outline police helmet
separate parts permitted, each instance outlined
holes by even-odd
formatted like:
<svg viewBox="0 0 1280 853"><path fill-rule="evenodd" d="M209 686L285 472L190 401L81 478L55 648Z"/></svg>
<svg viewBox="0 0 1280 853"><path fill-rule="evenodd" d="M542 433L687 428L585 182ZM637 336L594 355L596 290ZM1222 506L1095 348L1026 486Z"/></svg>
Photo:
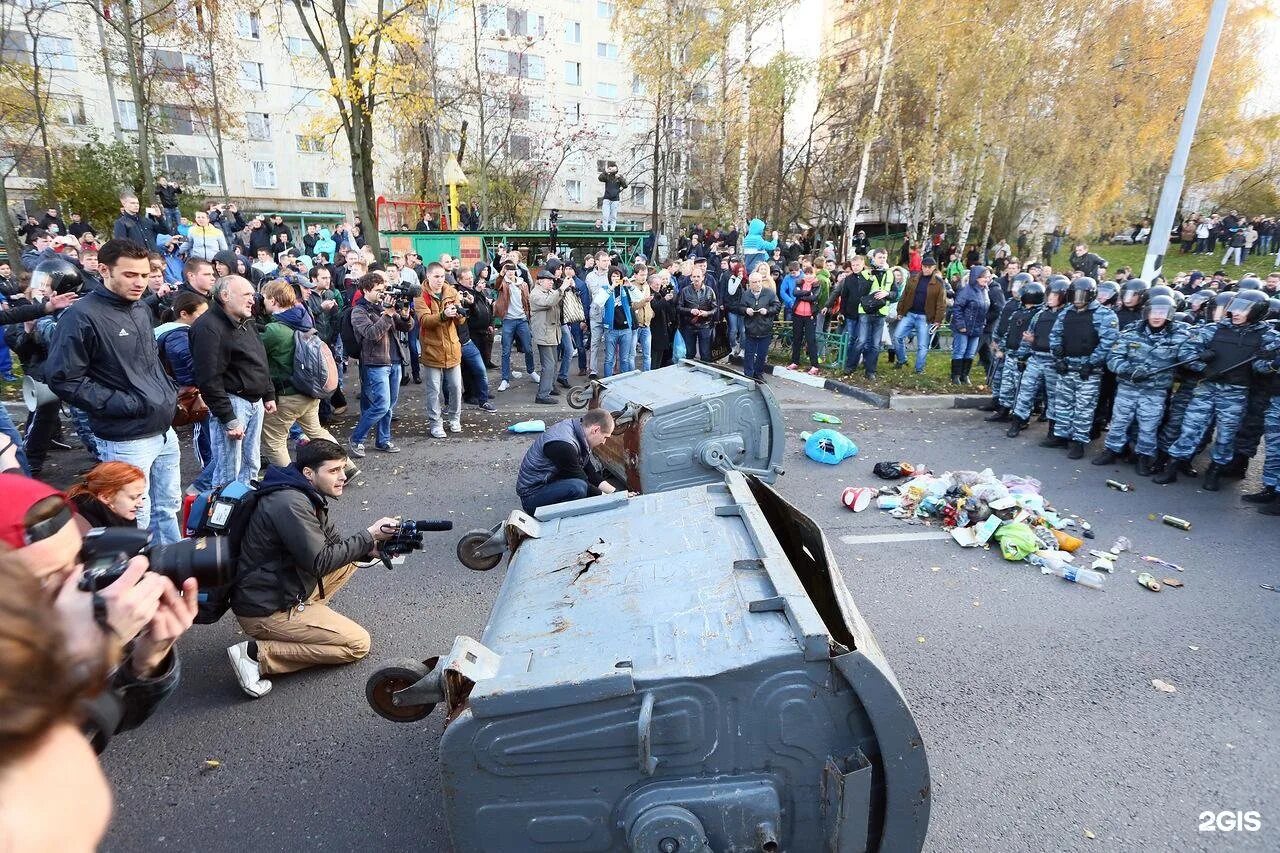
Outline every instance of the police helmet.
<svg viewBox="0 0 1280 853"><path fill-rule="evenodd" d="M1150 325L1150 320L1154 318L1168 320L1176 313L1176 303L1172 297L1163 295L1156 295L1148 298L1142 310L1142 318Z"/></svg>
<svg viewBox="0 0 1280 853"><path fill-rule="evenodd" d="M1065 276L1059 274L1055 274L1050 276L1046 284L1046 291L1048 295L1056 295L1055 306L1060 307L1065 304L1066 299L1070 286L1070 280Z"/></svg>
<svg viewBox="0 0 1280 853"><path fill-rule="evenodd" d="M1267 317L1268 320L1275 320L1280 319L1280 297L1271 297L1268 301L1268 305L1269 307Z"/></svg>
<svg viewBox="0 0 1280 853"><path fill-rule="evenodd" d="M1209 302L1216 297L1215 292L1210 290L1199 290L1189 296L1187 300L1187 306L1190 311L1194 312L1198 312Z"/></svg>
<svg viewBox="0 0 1280 853"><path fill-rule="evenodd" d="M80 267L66 258L56 257L43 260L38 263L31 275L30 286L43 288L50 294L80 293L84 283L83 273Z"/></svg>
<svg viewBox="0 0 1280 853"><path fill-rule="evenodd" d="M1224 290L1213 296L1214 308L1226 308L1233 300L1237 295L1235 291L1229 290Z"/></svg>
<svg viewBox="0 0 1280 853"><path fill-rule="evenodd" d="M1236 286L1239 291L1254 290L1262 290L1261 281L1255 276L1249 275L1240 279Z"/></svg>
<svg viewBox="0 0 1280 853"><path fill-rule="evenodd" d="M1012 277L1010 283L1011 293L1015 295L1019 294L1022 288L1036 280L1028 273L1024 272L1020 272Z"/></svg>
<svg viewBox="0 0 1280 853"><path fill-rule="evenodd" d="M1121 306L1128 308L1138 308L1142 306L1145 299L1149 296L1152 289L1144 279L1136 278L1125 282L1121 289Z"/></svg>
<svg viewBox="0 0 1280 853"><path fill-rule="evenodd" d="M1110 280L1100 282L1097 286L1097 299L1101 305L1109 307L1115 307L1112 303L1116 296L1118 296L1120 291L1118 282Z"/></svg>
<svg viewBox="0 0 1280 853"><path fill-rule="evenodd" d="M1260 321L1266 316L1269 309L1269 301L1265 294L1258 290L1249 289L1236 292L1227 306L1227 313L1234 316L1240 313L1246 313L1246 323L1254 323Z"/></svg>
<svg viewBox="0 0 1280 853"><path fill-rule="evenodd" d="M1098 284L1092 277L1083 276L1070 283L1071 303L1078 306L1086 306L1096 299L1098 294Z"/></svg>
<svg viewBox="0 0 1280 853"><path fill-rule="evenodd" d="M1022 285L1019 294L1020 303L1025 307L1030 307L1042 305L1045 301L1046 295L1046 289L1044 285L1033 280L1028 276L1028 281Z"/></svg>
<svg viewBox="0 0 1280 853"><path fill-rule="evenodd" d="M1196 318L1190 312L1181 311L1173 314L1173 319L1178 322L1189 324L1196 324Z"/></svg>

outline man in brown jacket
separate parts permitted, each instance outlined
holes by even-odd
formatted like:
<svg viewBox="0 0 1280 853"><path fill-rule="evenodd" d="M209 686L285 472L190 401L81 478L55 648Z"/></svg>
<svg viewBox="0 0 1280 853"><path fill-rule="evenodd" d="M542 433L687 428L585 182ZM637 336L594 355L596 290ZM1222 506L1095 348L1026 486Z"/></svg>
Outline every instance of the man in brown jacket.
<svg viewBox="0 0 1280 853"><path fill-rule="evenodd" d="M573 278L558 279L552 271L545 269L538 273L535 285L530 295L532 326L532 340L538 350L540 363L540 380L535 402L542 404L556 404L554 397L560 395L554 384L559 361L563 323L563 298L566 289L574 286Z"/></svg>
<svg viewBox="0 0 1280 853"><path fill-rule="evenodd" d="M460 299L456 289L446 283L447 272L440 263L434 262L426 268L426 282L422 294L415 299L415 312L419 321L420 360L426 372L426 401L428 428L433 438L445 438L441 401L442 388L447 384L448 402L448 428L453 433L461 432L460 414L462 393L461 382L461 345L456 328L466 321L459 309Z"/></svg>
<svg viewBox="0 0 1280 853"><path fill-rule="evenodd" d="M905 339L914 332L916 339L916 355L914 369L917 374L923 373L933 333L945 318L946 300L943 279L937 273L936 262L932 255L926 255L922 260L921 272L911 275L903 289L902 296L896 307L896 312L900 319L893 335L896 356L895 368L900 369L905 363Z"/></svg>

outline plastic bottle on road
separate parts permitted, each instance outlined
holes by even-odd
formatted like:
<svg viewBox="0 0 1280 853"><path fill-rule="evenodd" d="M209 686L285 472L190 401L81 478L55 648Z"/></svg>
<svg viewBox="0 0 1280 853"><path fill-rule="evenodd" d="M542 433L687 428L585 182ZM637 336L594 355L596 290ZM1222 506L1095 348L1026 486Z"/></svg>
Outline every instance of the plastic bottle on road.
<svg viewBox="0 0 1280 853"><path fill-rule="evenodd" d="M1104 583L1104 574L1090 569L1078 568L1056 559L1042 557L1036 553L1026 557L1026 561L1041 568L1042 573L1055 575L1066 580L1094 589L1101 589Z"/></svg>

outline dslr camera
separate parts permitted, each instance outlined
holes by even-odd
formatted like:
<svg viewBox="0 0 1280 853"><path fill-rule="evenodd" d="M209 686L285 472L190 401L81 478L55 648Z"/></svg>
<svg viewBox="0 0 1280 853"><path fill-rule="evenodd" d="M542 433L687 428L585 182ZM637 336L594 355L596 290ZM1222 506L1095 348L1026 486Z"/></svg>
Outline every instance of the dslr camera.
<svg viewBox="0 0 1280 853"><path fill-rule="evenodd" d="M422 291L420 286L416 286L402 282L395 282L388 284L384 292L383 303L384 307L393 308L398 311L403 311L412 305L413 299L421 295Z"/></svg>
<svg viewBox="0 0 1280 853"><path fill-rule="evenodd" d="M93 528L84 535L80 558L84 568L77 587L83 591L96 592L115 582L123 573L133 556L145 556L149 562L149 570L166 576L179 588L187 578L195 578L202 589L227 585L232 579L234 564L224 537L197 537L166 545L155 545L149 531L131 528Z"/></svg>

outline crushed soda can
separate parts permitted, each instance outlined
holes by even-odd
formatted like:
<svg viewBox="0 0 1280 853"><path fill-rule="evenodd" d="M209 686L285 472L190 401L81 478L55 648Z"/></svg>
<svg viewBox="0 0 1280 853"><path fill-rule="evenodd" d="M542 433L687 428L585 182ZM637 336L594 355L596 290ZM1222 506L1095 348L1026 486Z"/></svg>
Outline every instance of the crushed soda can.
<svg viewBox="0 0 1280 853"><path fill-rule="evenodd" d="M1155 579L1154 576L1147 572L1143 572L1138 575L1137 580L1138 584L1153 592L1158 592L1162 589L1160 582Z"/></svg>

